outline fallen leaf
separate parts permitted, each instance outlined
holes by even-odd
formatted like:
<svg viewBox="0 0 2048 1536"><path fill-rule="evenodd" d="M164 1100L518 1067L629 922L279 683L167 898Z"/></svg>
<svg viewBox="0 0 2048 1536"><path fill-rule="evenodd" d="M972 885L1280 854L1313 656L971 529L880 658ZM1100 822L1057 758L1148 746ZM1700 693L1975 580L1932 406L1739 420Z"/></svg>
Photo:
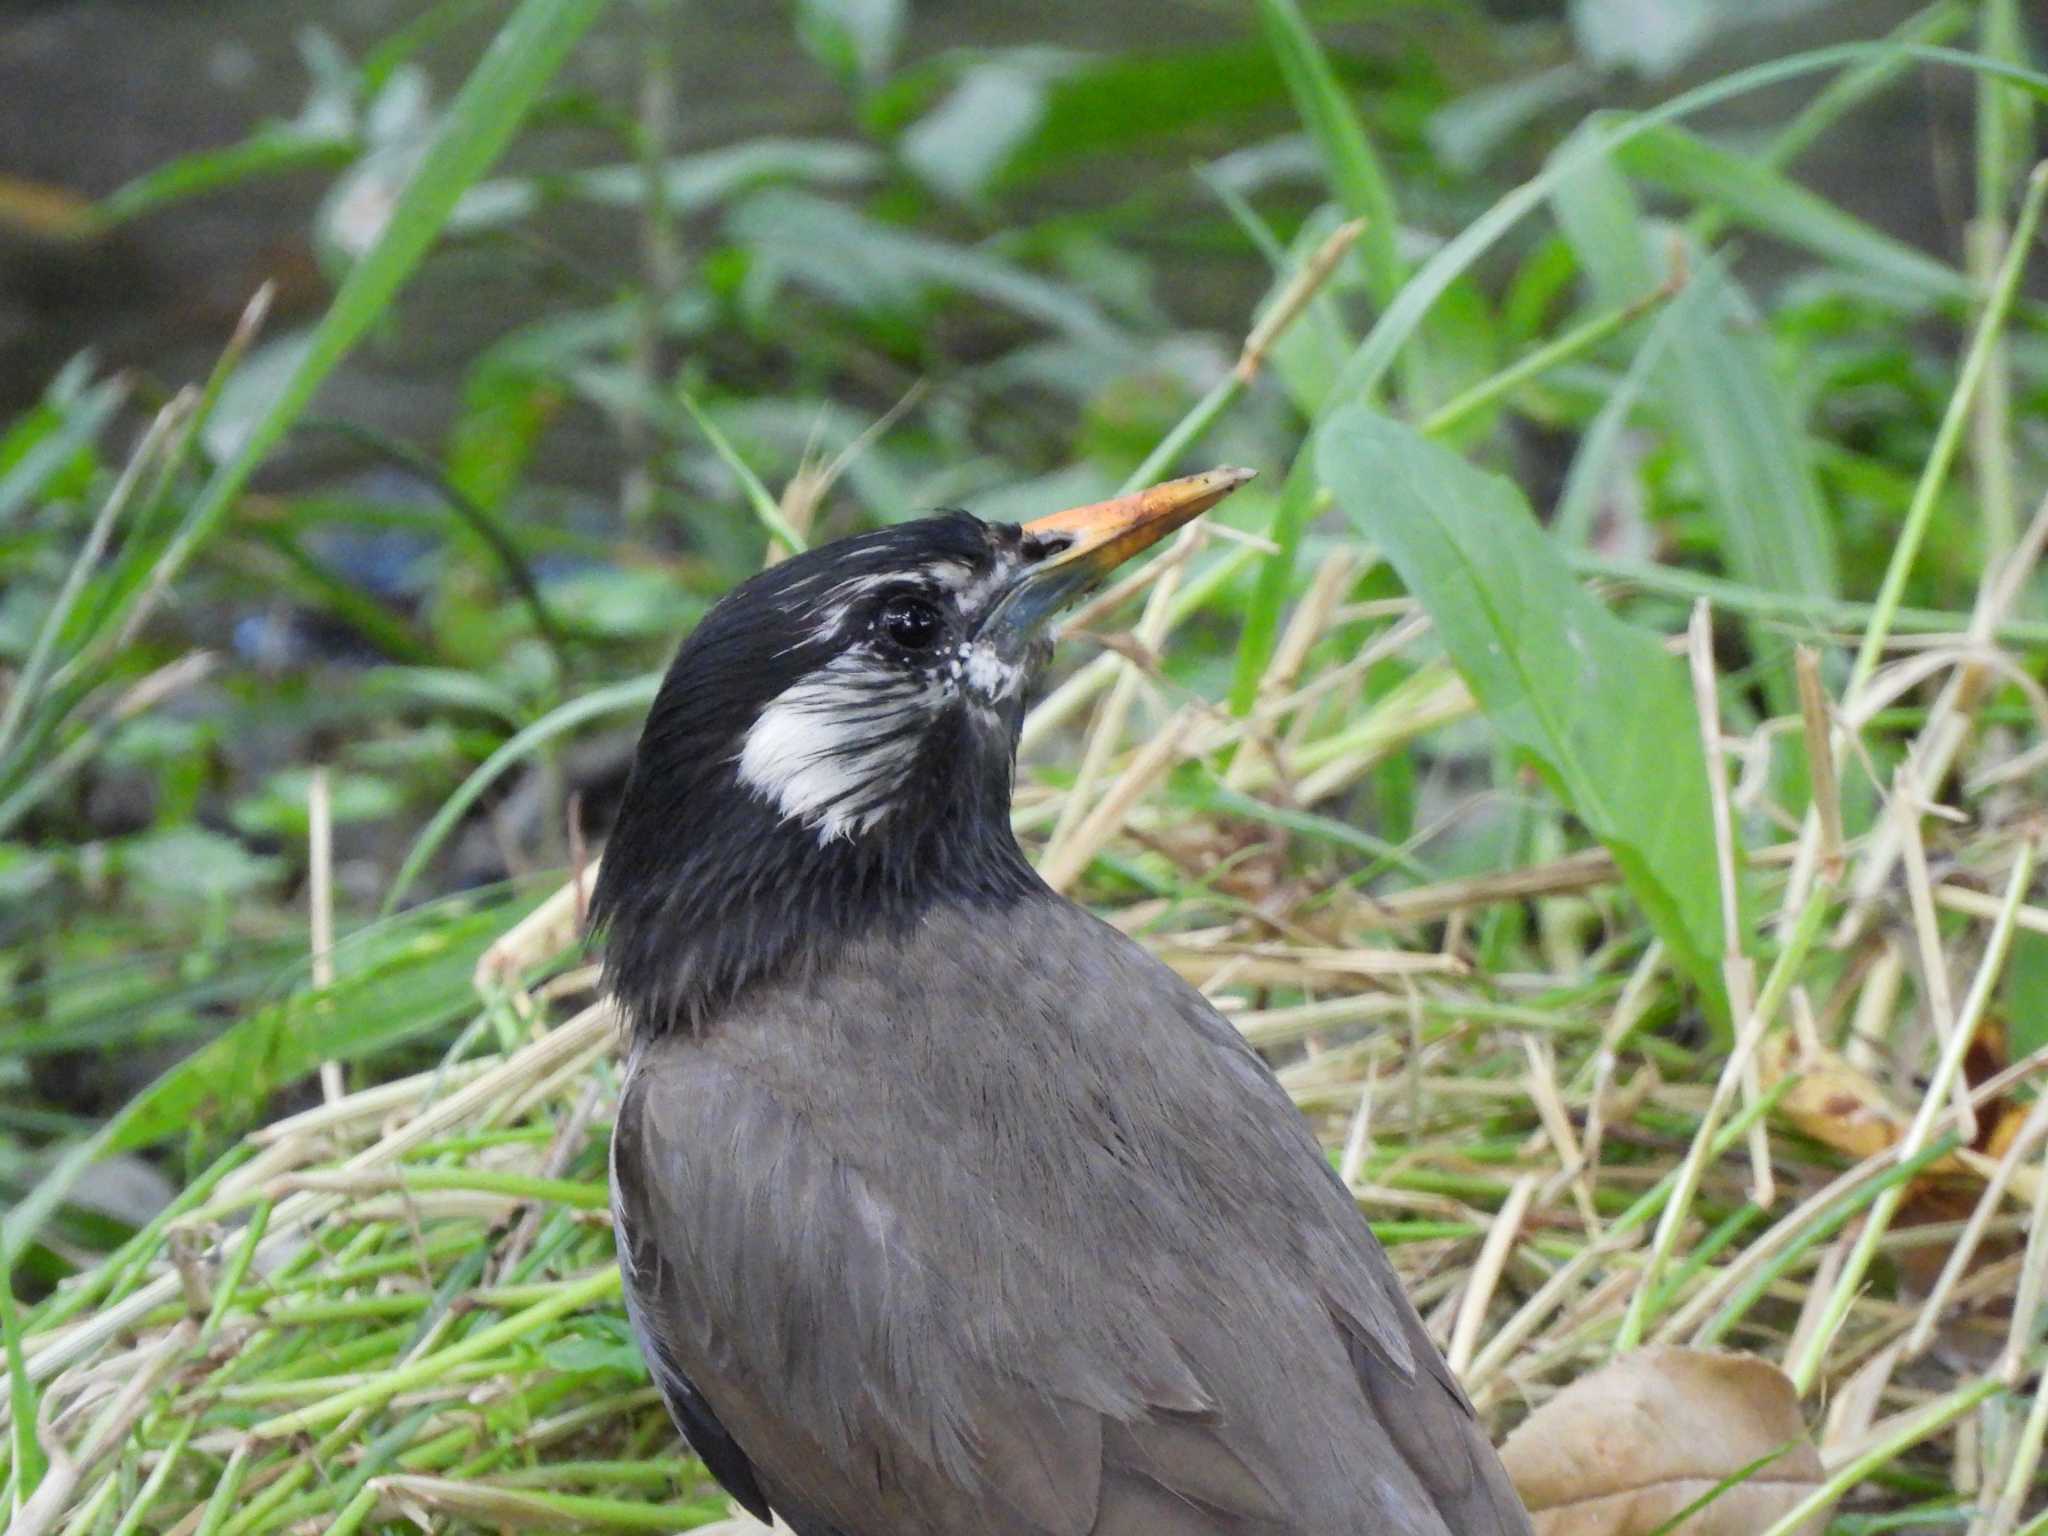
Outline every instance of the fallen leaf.
<svg viewBox="0 0 2048 1536"><path fill-rule="evenodd" d="M1673 1347L1638 1349L1563 1390L1515 1430L1501 1450L1504 1462L1532 1517L1537 1536L1648 1536L1726 1480L1753 1468L1749 1475L1672 1529L1672 1536L1755 1536L1811 1494L1825 1476L1790 1382L1776 1367L1753 1357ZM1799 1526L1799 1536L1818 1536L1827 1524L1826 1510Z"/></svg>
<svg viewBox="0 0 2048 1536"><path fill-rule="evenodd" d="M1798 1077L1778 1105L1783 1116L1807 1136L1859 1159L1870 1158L1898 1141L1906 1129L1906 1117L1893 1106L1878 1083L1826 1048L1802 1049L1790 1034L1767 1041L1758 1058L1765 1091L1790 1074Z"/></svg>
<svg viewBox="0 0 2048 1536"><path fill-rule="evenodd" d="M1791 1074L1798 1078L1780 1100L1779 1112L1804 1134L1859 1160L1877 1155L1903 1138L1910 1114L1893 1103L1881 1084L1826 1047L1804 1046L1788 1035L1768 1041L1759 1053L1760 1071L1766 1091ZM1978 1201L1981 1186L2005 1156L2027 1115L2024 1106L2004 1096L1980 1106L1977 1144L1932 1162L1914 1179L1894 1223L1901 1230L1960 1222L1968 1217ZM1911 1291L1925 1294L1948 1258L1949 1239L1942 1237L1895 1248L1892 1255ZM2002 1029L1987 1019L1965 1055L1964 1080L1974 1087L1995 1075L2005 1064ZM2017 1247L2015 1240L2000 1238L1986 1241L1974 1257L1973 1268L2001 1259ZM2038 1174L2030 1167L2015 1169L2009 1186L2013 1200L2030 1202Z"/></svg>

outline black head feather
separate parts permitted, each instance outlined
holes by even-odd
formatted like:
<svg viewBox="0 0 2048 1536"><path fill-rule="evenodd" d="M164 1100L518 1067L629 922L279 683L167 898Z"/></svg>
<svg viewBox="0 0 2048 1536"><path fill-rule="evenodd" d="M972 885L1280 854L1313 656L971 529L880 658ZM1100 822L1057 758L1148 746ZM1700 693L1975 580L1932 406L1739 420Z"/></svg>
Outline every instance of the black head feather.
<svg viewBox="0 0 2048 1536"><path fill-rule="evenodd" d="M1033 554L1017 528L950 513L844 540L797 556L753 576L720 601L682 644L650 711L593 898L592 919L603 935L606 980L638 1032L695 1031L751 981L826 962L845 938L880 925L912 923L935 900L1003 905L1040 886L1010 831L1009 808L1022 687L990 701L963 686L959 647L971 640L978 594L997 588L1002 571ZM764 710L837 660L871 666L927 701L885 728L916 733L899 744L903 757L883 814L854 834L832 836L742 778L740 756ZM946 629L928 654L902 653L885 638L889 604L928 602Z"/></svg>

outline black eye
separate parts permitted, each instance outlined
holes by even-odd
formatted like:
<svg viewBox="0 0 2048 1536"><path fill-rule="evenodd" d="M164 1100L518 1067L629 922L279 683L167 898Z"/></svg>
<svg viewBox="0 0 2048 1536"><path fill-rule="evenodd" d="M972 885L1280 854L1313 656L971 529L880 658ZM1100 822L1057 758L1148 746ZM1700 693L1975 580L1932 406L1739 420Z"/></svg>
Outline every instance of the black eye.
<svg viewBox="0 0 2048 1536"><path fill-rule="evenodd" d="M890 599L881 610L878 621L882 633L895 644L907 650L917 651L929 648L938 639L942 626L941 617L933 604L922 598L911 596L898 596Z"/></svg>

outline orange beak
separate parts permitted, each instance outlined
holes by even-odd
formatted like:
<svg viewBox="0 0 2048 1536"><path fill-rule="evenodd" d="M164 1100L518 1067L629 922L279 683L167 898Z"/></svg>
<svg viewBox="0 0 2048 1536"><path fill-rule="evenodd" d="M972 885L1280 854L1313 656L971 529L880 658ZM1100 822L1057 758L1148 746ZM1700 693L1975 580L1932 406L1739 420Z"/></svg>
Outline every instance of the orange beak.
<svg viewBox="0 0 2048 1536"><path fill-rule="evenodd" d="M984 621L982 629L1006 648L1027 648L1047 619L1089 590L1120 564L1195 518L1254 477L1253 470L1222 468L1156 485L1136 493L1060 512L1022 525L1027 550L1041 551L1041 558L1024 567Z"/></svg>
<svg viewBox="0 0 2048 1536"><path fill-rule="evenodd" d="M1071 541L1034 568L1028 580L1032 585L1056 573L1085 573L1095 580L1212 507L1254 477L1255 471L1239 468L1220 468L1155 485L1139 492L1060 512L1021 525L1026 537L1044 541L1059 539ZM1066 595L1079 595L1078 583Z"/></svg>

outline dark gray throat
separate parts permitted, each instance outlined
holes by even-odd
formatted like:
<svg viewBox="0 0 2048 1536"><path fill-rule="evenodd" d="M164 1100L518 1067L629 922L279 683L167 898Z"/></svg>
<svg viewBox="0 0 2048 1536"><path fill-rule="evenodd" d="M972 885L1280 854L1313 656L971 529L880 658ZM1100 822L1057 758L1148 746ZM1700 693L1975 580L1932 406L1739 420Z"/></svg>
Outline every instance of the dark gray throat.
<svg viewBox="0 0 2048 1536"><path fill-rule="evenodd" d="M761 982L789 982L832 965L850 941L910 932L937 903L971 908L998 926L1002 910L1045 889L1009 830L1007 772L994 793L966 794L955 776L944 793L924 795L862 835L822 842L811 828L783 820L757 799L736 789L718 795L704 814L664 810L665 797L632 786L604 858L592 905L592 930L601 936L605 984L622 1005L637 1039L707 1031L747 988Z"/></svg>

